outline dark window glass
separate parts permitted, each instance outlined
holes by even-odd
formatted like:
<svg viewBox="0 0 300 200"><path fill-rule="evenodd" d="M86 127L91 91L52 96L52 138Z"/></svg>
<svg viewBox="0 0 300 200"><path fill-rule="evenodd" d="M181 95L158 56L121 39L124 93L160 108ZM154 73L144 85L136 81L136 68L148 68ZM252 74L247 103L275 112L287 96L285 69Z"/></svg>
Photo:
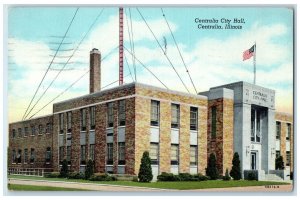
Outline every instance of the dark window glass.
<svg viewBox="0 0 300 200"><path fill-rule="evenodd" d="M114 119L113 114L113 103L108 103L107 106L108 110L107 111L107 126L109 127L113 127L113 123Z"/></svg>
<svg viewBox="0 0 300 200"><path fill-rule="evenodd" d="M71 165L71 146L67 146L67 150L66 159L69 165L70 163Z"/></svg>
<svg viewBox="0 0 300 200"><path fill-rule="evenodd" d="M64 132L64 113L60 113L62 114L59 114L59 126L60 134L63 134Z"/></svg>
<svg viewBox="0 0 300 200"><path fill-rule="evenodd" d="M17 161L16 151L14 149L12 152L12 163L16 163Z"/></svg>
<svg viewBox="0 0 300 200"><path fill-rule="evenodd" d="M15 138L16 136L16 130L14 128L12 131L12 138Z"/></svg>
<svg viewBox="0 0 300 200"><path fill-rule="evenodd" d="M18 137L22 137L22 128L18 128Z"/></svg>
<svg viewBox="0 0 300 200"><path fill-rule="evenodd" d="M291 162L290 164L291 158L291 156L290 151L286 151L286 166L290 166Z"/></svg>
<svg viewBox="0 0 300 200"><path fill-rule="evenodd" d="M175 104L171 104L171 128L179 128L180 116L180 109L179 105Z"/></svg>
<svg viewBox="0 0 300 200"><path fill-rule="evenodd" d="M93 162L95 159L95 145L94 144L90 144L90 158Z"/></svg>
<svg viewBox="0 0 300 200"><path fill-rule="evenodd" d="M42 135L43 133L43 125L39 125L39 135Z"/></svg>
<svg viewBox="0 0 300 200"><path fill-rule="evenodd" d="M85 145L81 145L81 163L82 165L86 164L86 146Z"/></svg>
<svg viewBox="0 0 300 200"><path fill-rule="evenodd" d="M49 163L51 160L51 149L52 148L48 147L46 149L46 156L45 157L46 163Z"/></svg>
<svg viewBox="0 0 300 200"><path fill-rule="evenodd" d="M22 150L20 149L18 151L17 158L17 162L19 165L22 161Z"/></svg>
<svg viewBox="0 0 300 200"><path fill-rule="evenodd" d="M125 100L121 100L120 102L119 100L119 118L118 116L119 120L119 126L125 126Z"/></svg>
<svg viewBox="0 0 300 200"><path fill-rule="evenodd" d="M72 130L72 112L67 112L67 131L69 134Z"/></svg>
<svg viewBox="0 0 300 200"><path fill-rule="evenodd" d="M198 122L197 124L198 118L198 108L194 107L191 107L190 110L190 130L197 130L198 128Z"/></svg>
<svg viewBox="0 0 300 200"><path fill-rule="evenodd" d="M157 101L152 100L151 103L151 126L159 126L159 121L160 103Z"/></svg>
<svg viewBox="0 0 300 200"><path fill-rule="evenodd" d="M30 163L34 163L35 161L35 149L33 148L31 148L30 157Z"/></svg>
<svg viewBox="0 0 300 200"><path fill-rule="evenodd" d="M107 163L108 165L112 165L113 163L113 143L107 143Z"/></svg>
<svg viewBox="0 0 300 200"><path fill-rule="evenodd" d="M24 137L27 137L29 133L29 128L27 127L25 127Z"/></svg>
<svg viewBox="0 0 300 200"><path fill-rule="evenodd" d="M93 130L95 129L95 106L94 106L90 108L90 129Z"/></svg>
<svg viewBox="0 0 300 200"><path fill-rule="evenodd" d="M28 149L24 149L24 163L28 163Z"/></svg>
<svg viewBox="0 0 300 200"><path fill-rule="evenodd" d="M281 123L277 121L276 122L276 139L280 140L281 132Z"/></svg>
<svg viewBox="0 0 300 200"><path fill-rule="evenodd" d="M289 123L287 123L287 129L286 136L286 140L290 140L291 134L291 124Z"/></svg>
<svg viewBox="0 0 300 200"><path fill-rule="evenodd" d="M31 135L34 136L35 136L35 126L31 126Z"/></svg>
<svg viewBox="0 0 300 200"><path fill-rule="evenodd" d="M118 145L118 164L120 165L124 165L125 163L125 142L119 142Z"/></svg>
<svg viewBox="0 0 300 200"><path fill-rule="evenodd" d="M46 126L46 133L52 133L52 124L51 123L47 123Z"/></svg>
<svg viewBox="0 0 300 200"><path fill-rule="evenodd" d="M86 109L81 109L81 131L85 131L86 129Z"/></svg>
<svg viewBox="0 0 300 200"><path fill-rule="evenodd" d="M62 146L60 147L59 148L59 162L61 165L64 158L64 147Z"/></svg>

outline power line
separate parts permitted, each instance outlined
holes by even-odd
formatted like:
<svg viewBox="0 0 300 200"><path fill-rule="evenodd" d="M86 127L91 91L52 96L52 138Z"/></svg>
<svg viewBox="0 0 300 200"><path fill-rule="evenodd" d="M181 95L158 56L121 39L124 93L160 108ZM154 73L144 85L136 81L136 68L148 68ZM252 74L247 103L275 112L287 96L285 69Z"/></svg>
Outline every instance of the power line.
<svg viewBox="0 0 300 200"><path fill-rule="evenodd" d="M49 102L46 104L40 109L28 118L30 119L46 107L51 103L61 96L62 95L74 85L80 80L87 74L91 71L89 70L87 71L80 77L68 87L54 98ZM113 49L105 56L101 59L101 62L105 60L114 50L118 48L118 45L117 47ZM105 87L107 87L106 85Z"/></svg>
<svg viewBox="0 0 300 200"><path fill-rule="evenodd" d="M134 42L133 29L132 22L131 13L131 9L129 8L130 21L131 29L131 34L132 38L131 36L132 41L132 45L133 55L135 55L135 49ZM133 56L133 64L135 77L135 81L137 81L136 69L135 60Z"/></svg>
<svg viewBox="0 0 300 200"><path fill-rule="evenodd" d="M177 43L172 31L167 20L162 8L161 9L162 13L167 25L172 36L174 42L180 55L182 61L185 67L186 71L188 74L191 82L193 86L196 93L197 95L197 91L193 81L190 74L188 70L185 62L182 55Z"/></svg>
<svg viewBox="0 0 300 200"><path fill-rule="evenodd" d="M30 102L30 103L25 112L23 116L22 120L24 120L24 118L27 112L30 107L32 102L36 95L39 89L49 70L51 65L55 58L55 57L57 54L61 46L61 45L63 42L72 24L79 9L80 8L77 8L70 23L69 24L69 25L60 44L57 49L55 55L52 60L47 69L41 81L38 86L37 90L36 90L34 95Z"/></svg>
<svg viewBox="0 0 300 200"><path fill-rule="evenodd" d="M61 69L57 74L55 77L43 93L31 109L32 110L37 104L54 82L57 78L61 72L62 72L69 62L74 55L77 50L92 28L100 16L101 16L104 9L102 9L95 19L91 25L88 30L80 41L70 57L69 57L67 61ZM29 112L26 116L27 117L29 115L30 111Z"/></svg>
<svg viewBox="0 0 300 200"><path fill-rule="evenodd" d="M135 59L146 69L161 83L165 88L169 90L169 89L156 75L147 67L134 55ZM134 54L131 52L124 46L124 49L129 53L132 55Z"/></svg>
<svg viewBox="0 0 300 200"><path fill-rule="evenodd" d="M157 43L161 49L163 53L167 59L169 63L176 73L182 83L187 91L190 93L190 92L180 76L177 71L173 65L171 61L165 52L164 53L163 47L162 47L154 33L150 27L141 13L138 8L136 8L143 20L152 34L155 39Z"/></svg>

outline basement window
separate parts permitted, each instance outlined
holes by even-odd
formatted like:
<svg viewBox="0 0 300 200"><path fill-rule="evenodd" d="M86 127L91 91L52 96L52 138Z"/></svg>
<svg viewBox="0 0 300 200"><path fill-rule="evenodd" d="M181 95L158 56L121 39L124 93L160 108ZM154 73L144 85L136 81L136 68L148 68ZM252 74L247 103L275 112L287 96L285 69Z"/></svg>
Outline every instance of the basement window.
<svg viewBox="0 0 300 200"><path fill-rule="evenodd" d="M198 124L197 125L198 118L198 108L194 107L190 107L190 130L197 130L198 126L197 128Z"/></svg>
<svg viewBox="0 0 300 200"><path fill-rule="evenodd" d="M151 126L159 126L159 119L160 103L161 102L152 100L151 103Z"/></svg>
<svg viewBox="0 0 300 200"><path fill-rule="evenodd" d="M171 128L179 128L180 116L180 108L178 104L171 104Z"/></svg>
<svg viewBox="0 0 300 200"><path fill-rule="evenodd" d="M125 126L125 100L121 100L120 102L119 100L119 126Z"/></svg>

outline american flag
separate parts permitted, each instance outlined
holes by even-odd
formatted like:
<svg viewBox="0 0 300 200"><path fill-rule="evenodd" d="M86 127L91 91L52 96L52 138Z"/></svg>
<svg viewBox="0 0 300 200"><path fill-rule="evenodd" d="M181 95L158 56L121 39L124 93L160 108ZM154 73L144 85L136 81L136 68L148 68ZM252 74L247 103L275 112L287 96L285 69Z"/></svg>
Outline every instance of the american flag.
<svg viewBox="0 0 300 200"><path fill-rule="evenodd" d="M254 44L251 48L243 52L243 61L249 59L250 58L254 55L256 46Z"/></svg>

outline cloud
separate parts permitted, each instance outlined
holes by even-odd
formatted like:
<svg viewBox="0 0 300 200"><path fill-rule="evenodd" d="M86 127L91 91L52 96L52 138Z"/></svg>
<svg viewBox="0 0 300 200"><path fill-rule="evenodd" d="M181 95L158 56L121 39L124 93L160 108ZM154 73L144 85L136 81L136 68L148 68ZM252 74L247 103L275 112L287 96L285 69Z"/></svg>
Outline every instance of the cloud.
<svg viewBox="0 0 300 200"><path fill-rule="evenodd" d="M292 46L276 42L277 39L287 34L287 27L283 24L277 24L266 26L256 23L251 29L240 34L221 39L213 38L200 38L193 49L182 43L178 44L186 64L196 86L198 92L208 90L212 87L241 80L251 82L253 78L252 67L252 59L242 62L242 52L251 47L256 40L257 48L257 84L277 90L276 105L279 110L290 108L292 101L292 91L281 89L280 84L292 88L293 65L291 56ZM9 121L20 120L51 60L50 55L55 55L48 44L38 41L34 42L12 37L8 42L13 44L14 50L9 53L11 62L16 62L16 70L10 70L15 67L9 66L9 106L10 110ZM80 51L76 52L66 68L71 70L62 72L42 100L35 109L40 108L59 94L89 69L89 51L96 46L101 52L102 58L109 54L111 50L115 49L112 54L101 63L102 77L102 87L118 79L118 49L114 48L118 47L118 16L114 15L109 18L107 22L99 24L90 34L80 47ZM169 89L187 92L180 80L159 47L143 21L139 20L133 20L135 47L136 57L144 63ZM164 21L158 19L147 21L160 42L164 36L168 39L167 55L191 93L195 93L188 75ZM89 78L87 74L67 92L59 98L55 102L88 93ZM137 62L138 82L164 87L161 83ZM58 71L50 70L37 95L37 99L48 86L53 78L57 75ZM125 15L124 26L125 47L129 47L129 40ZM133 74L131 55L124 51ZM52 112L52 104L51 104L38 115ZM174 22L168 21L175 34L178 26ZM68 56L71 52L60 52L59 56ZM125 75L130 74L125 62L124 62ZM132 81L130 75L124 79L127 83ZM63 62L67 59L57 58L55 62ZM63 67L60 65L52 65L56 68Z"/></svg>

